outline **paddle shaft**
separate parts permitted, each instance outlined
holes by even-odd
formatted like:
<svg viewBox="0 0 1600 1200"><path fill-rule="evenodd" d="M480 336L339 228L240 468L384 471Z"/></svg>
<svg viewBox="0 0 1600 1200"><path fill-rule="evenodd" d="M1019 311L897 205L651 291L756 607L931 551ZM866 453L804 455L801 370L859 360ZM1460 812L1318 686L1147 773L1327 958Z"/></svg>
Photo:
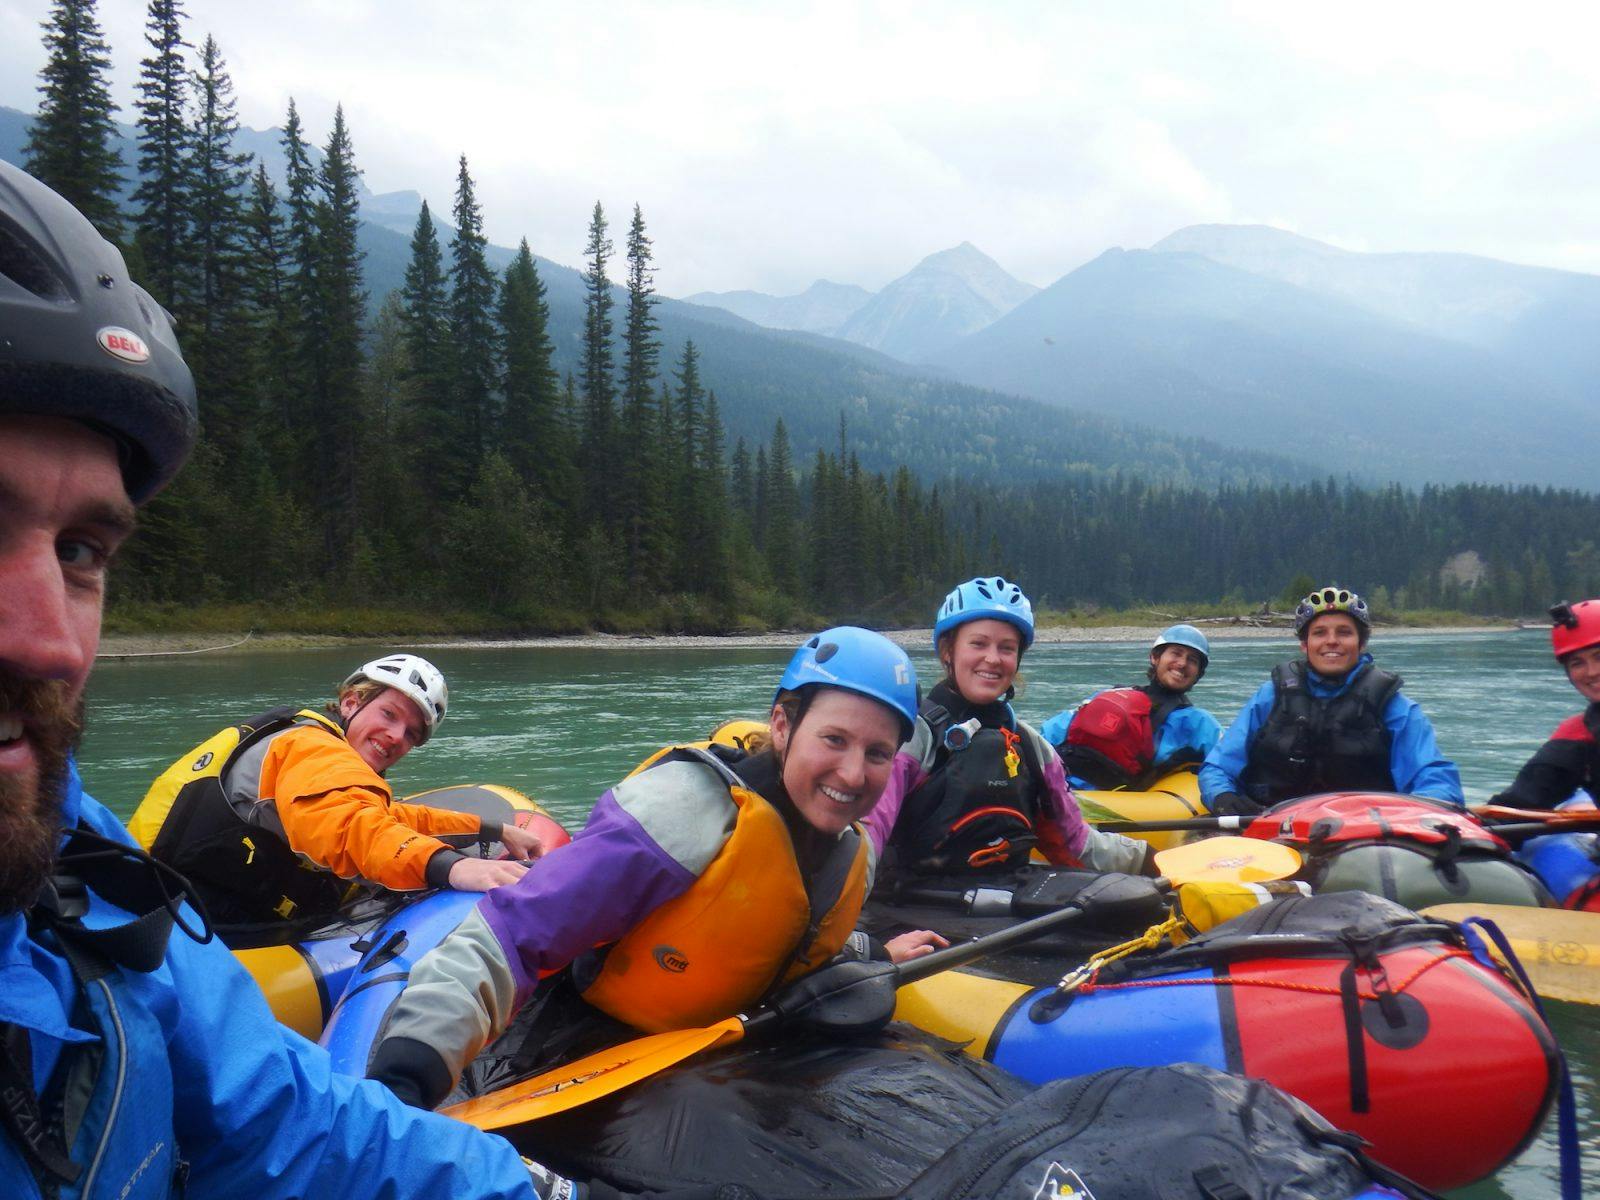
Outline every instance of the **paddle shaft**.
<svg viewBox="0 0 1600 1200"><path fill-rule="evenodd" d="M1095 905L1097 892L1104 890L1096 885L1109 882L1108 876L1087 886L1073 899L1057 910L898 965L897 970L897 986L902 986L1040 937L1058 927L1073 922ZM1163 891L1171 889L1171 883L1163 878L1149 881Z"/></svg>
<svg viewBox="0 0 1600 1200"><path fill-rule="evenodd" d="M1157 821L1104 821L1095 823L1094 827L1102 831L1120 833L1183 831L1237 831L1254 819L1238 816L1210 816Z"/></svg>

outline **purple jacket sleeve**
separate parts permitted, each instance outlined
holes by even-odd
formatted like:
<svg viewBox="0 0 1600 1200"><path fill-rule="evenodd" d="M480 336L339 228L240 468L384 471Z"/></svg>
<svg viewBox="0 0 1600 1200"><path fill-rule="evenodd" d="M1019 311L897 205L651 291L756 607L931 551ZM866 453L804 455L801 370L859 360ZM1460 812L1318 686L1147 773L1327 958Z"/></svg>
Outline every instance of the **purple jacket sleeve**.
<svg viewBox="0 0 1600 1200"><path fill-rule="evenodd" d="M860 821L880 859L891 835L905 799L925 778L926 774L917 758L902 747L893 761L889 782L877 803Z"/></svg>
<svg viewBox="0 0 1600 1200"><path fill-rule="evenodd" d="M542 973L561 968L589 949L619 939L653 910L687 890L696 877L673 859L607 791L598 801L584 829L567 845L551 852L515 884L493 889L480 902L480 911L501 946L516 981L518 1005L524 1002Z"/></svg>

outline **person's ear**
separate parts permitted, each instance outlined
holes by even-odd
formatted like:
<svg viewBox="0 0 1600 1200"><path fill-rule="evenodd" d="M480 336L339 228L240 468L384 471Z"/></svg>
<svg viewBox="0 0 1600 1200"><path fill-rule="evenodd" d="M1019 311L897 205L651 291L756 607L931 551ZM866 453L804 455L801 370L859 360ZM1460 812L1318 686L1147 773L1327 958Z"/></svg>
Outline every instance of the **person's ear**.
<svg viewBox="0 0 1600 1200"><path fill-rule="evenodd" d="M353 690L346 693L339 701L339 711L342 717L347 721L358 711L361 705L360 696Z"/></svg>
<svg viewBox="0 0 1600 1200"><path fill-rule="evenodd" d="M775 754L781 758L786 750L792 732L788 712L784 706L775 703L769 716L769 734L770 742Z"/></svg>

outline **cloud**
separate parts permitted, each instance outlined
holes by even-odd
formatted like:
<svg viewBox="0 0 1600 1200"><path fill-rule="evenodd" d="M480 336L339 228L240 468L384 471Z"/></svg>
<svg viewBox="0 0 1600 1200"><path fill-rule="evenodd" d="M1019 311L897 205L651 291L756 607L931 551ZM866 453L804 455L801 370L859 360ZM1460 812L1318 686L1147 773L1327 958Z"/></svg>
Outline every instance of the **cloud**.
<svg viewBox="0 0 1600 1200"><path fill-rule="evenodd" d="M1512 12L1496 5L1347 3L1337 9L1259 1L1097 7L1049 2L800 4L615 0L587 5L415 0L257 4L188 0L190 40L216 34L239 90L242 119L258 128L279 123L291 94L318 142L342 101L368 183L376 192L414 187L447 213L458 154L468 155L491 238L575 263L593 201L601 199L619 226L640 202L660 254L659 287L672 294L746 287L793 293L819 276L877 288L929 253L969 239L1019 276L1043 285L1110 245L1145 245L1186 224L1274 215L1275 223L1346 246L1458 250L1594 269L1595 125L1600 78L1589 61L1600 34L1600 7L1561 3ZM0 103L33 108L45 0L0 0ZM101 0L125 120L142 45L143 0Z"/></svg>

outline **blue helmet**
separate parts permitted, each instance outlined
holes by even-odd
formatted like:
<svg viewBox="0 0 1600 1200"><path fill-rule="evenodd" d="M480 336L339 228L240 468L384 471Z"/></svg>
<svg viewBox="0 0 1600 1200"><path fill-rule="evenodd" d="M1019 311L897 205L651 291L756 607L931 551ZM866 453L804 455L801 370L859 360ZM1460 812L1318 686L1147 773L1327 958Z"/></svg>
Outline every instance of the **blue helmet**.
<svg viewBox="0 0 1600 1200"><path fill-rule="evenodd" d="M774 703L785 691L797 691L807 686L820 685L855 692L878 701L893 710L902 725L902 741L910 739L918 709L918 694L915 670L906 651L879 633L856 627L843 626L831 628L810 638L796 650L782 676L774 696Z"/></svg>
<svg viewBox="0 0 1600 1200"><path fill-rule="evenodd" d="M1151 647L1152 655L1166 645L1178 645L1192 649L1199 654L1201 662L1200 673L1202 677L1209 664L1209 642L1203 633L1194 626L1187 624L1175 624L1162 631L1155 639Z"/></svg>
<svg viewBox="0 0 1600 1200"><path fill-rule="evenodd" d="M998 576L976 578L960 585L948 594L939 608L933 635L935 649L944 634L968 622L983 619L995 619L1011 623L1022 634L1022 647L1025 651L1034 641L1034 626L1032 605L1019 586Z"/></svg>

